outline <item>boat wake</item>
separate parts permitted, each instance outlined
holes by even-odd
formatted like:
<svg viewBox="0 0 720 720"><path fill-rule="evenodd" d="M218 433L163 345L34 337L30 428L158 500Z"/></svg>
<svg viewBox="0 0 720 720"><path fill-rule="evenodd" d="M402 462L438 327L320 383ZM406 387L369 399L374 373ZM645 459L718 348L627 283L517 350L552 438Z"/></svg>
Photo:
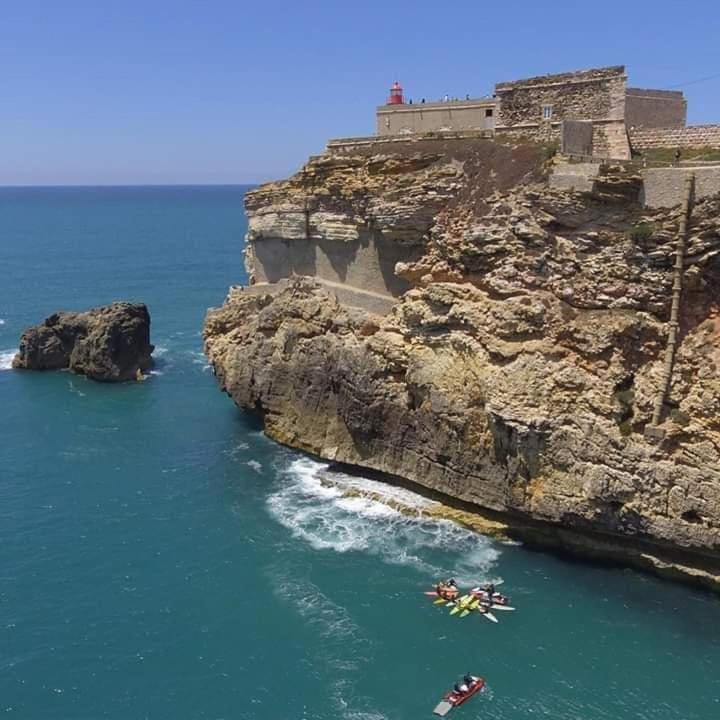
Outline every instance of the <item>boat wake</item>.
<svg viewBox="0 0 720 720"><path fill-rule="evenodd" d="M323 675L334 678L329 687L331 700L342 720L384 720L385 716L374 710L365 710L372 700L358 695L355 682L356 674L371 661L372 641L365 636L346 608L333 601L308 579L292 579L292 568L276 566L270 569L270 574L273 579L273 591L278 597L292 606L315 636L322 639L322 649L317 659L323 666ZM279 577L285 579L280 582L275 581Z"/></svg>
<svg viewBox="0 0 720 720"><path fill-rule="evenodd" d="M12 361L17 351L16 349L11 349L9 350L0 350L0 370L7 370L11 369L12 365Z"/></svg>
<svg viewBox="0 0 720 720"><path fill-rule="evenodd" d="M471 583L487 578L499 555L499 551L488 539L449 520L423 516L423 508L434 503L413 492L376 481L333 472L331 484L324 477L328 472L328 465L306 458L297 458L280 471L279 486L268 498L267 505L271 515L297 537L317 550L331 550L337 552L361 551L375 555L388 564L412 566L430 579L450 573L461 583Z"/></svg>

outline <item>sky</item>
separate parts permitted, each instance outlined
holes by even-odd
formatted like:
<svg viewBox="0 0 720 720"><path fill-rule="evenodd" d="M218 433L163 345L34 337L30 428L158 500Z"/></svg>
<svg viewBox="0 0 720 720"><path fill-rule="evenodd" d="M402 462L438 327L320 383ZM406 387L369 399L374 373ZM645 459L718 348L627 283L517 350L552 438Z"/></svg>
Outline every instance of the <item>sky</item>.
<svg viewBox="0 0 720 720"><path fill-rule="evenodd" d="M490 94L496 81L597 66L626 64L630 86L684 89L688 102L689 124L720 122L720 12L717 0L696 0L684 6L667 0L606 0L602 3L558 0L491 3L473 1L350 2L211 0L0 0L0 185L253 183L286 176L299 168L309 155L321 152L328 138L373 134L375 106L384 102L391 82L398 79L412 98Z"/></svg>

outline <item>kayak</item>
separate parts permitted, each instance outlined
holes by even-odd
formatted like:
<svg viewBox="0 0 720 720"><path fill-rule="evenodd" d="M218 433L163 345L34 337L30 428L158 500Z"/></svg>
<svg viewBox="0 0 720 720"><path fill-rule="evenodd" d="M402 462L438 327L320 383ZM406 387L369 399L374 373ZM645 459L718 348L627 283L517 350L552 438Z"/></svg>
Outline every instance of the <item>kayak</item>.
<svg viewBox="0 0 720 720"><path fill-rule="evenodd" d="M466 617L471 611L476 609L480 604L479 600L472 600L464 605L463 605L460 613L460 617Z"/></svg>
<svg viewBox="0 0 720 720"><path fill-rule="evenodd" d="M453 590L445 590L441 595L437 590L427 591L424 592L425 595L431 597L439 597L448 600L456 598L460 595L460 591L457 589Z"/></svg>
<svg viewBox="0 0 720 720"><path fill-rule="evenodd" d="M450 610L450 614L454 615L470 607L473 603L478 602L472 596L468 595L464 595L457 600L452 603L454 607ZM449 606L451 603L448 603Z"/></svg>
<svg viewBox="0 0 720 720"><path fill-rule="evenodd" d="M477 611L484 617L490 621L495 623L499 623L495 615L489 611L482 612L478 607Z"/></svg>
<svg viewBox="0 0 720 720"><path fill-rule="evenodd" d="M517 608L507 605L501 605L494 603L489 606L489 609L493 610L508 611L515 611ZM439 598L432 604L439 605L445 605L451 607L455 605L457 601L453 600L447 601L443 598Z"/></svg>
<svg viewBox="0 0 720 720"><path fill-rule="evenodd" d="M485 687L485 682L483 678L479 677L474 677L474 681L469 687L467 691L460 693L453 690L447 693L434 709L434 714L443 717L449 713L453 708L461 705L480 691Z"/></svg>
<svg viewBox="0 0 720 720"><path fill-rule="evenodd" d="M502 593L494 592L492 598L492 603L499 605L509 605L509 598L501 594ZM478 597L484 600L490 600L488 592L479 587L477 587L470 590L470 592L473 596Z"/></svg>

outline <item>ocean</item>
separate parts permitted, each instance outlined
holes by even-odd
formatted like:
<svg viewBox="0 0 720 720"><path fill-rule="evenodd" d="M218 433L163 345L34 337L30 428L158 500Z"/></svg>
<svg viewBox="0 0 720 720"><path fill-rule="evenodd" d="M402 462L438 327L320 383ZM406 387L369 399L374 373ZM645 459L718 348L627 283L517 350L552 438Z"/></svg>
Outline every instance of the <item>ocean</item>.
<svg viewBox="0 0 720 720"><path fill-rule="evenodd" d="M403 502L423 508L423 498L359 477L348 479L360 493L349 497L320 481L324 463L269 442L254 418L238 410L218 388L202 353L201 328L206 307L220 305L229 285L243 282L243 187L0 188L0 711L4 717L30 719L416 720L429 717L441 696L465 671L484 676L489 688L452 713L455 719L714 720L720 717L720 601L711 595L624 570L565 560L513 544L499 544L449 522L406 516L362 490L403 495ZM145 384L102 385L65 372L35 373L8 369L22 329L61 309L82 309L119 299L148 303L157 366ZM518 610L499 614L498 625L475 614L459 620L421 594L437 579L450 575L464 584L498 579Z"/></svg>

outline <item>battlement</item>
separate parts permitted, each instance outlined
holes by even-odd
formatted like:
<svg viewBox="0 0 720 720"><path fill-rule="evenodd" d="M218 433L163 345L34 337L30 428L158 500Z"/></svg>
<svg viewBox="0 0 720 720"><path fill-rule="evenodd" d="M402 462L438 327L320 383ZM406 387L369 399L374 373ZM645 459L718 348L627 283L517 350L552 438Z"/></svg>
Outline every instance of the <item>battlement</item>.
<svg viewBox="0 0 720 720"><path fill-rule="evenodd" d="M549 74L511 81L496 82L495 89L496 94L515 89L528 89L558 85L569 85L603 81L615 79L626 80L625 67L620 65L554 74Z"/></svg>

